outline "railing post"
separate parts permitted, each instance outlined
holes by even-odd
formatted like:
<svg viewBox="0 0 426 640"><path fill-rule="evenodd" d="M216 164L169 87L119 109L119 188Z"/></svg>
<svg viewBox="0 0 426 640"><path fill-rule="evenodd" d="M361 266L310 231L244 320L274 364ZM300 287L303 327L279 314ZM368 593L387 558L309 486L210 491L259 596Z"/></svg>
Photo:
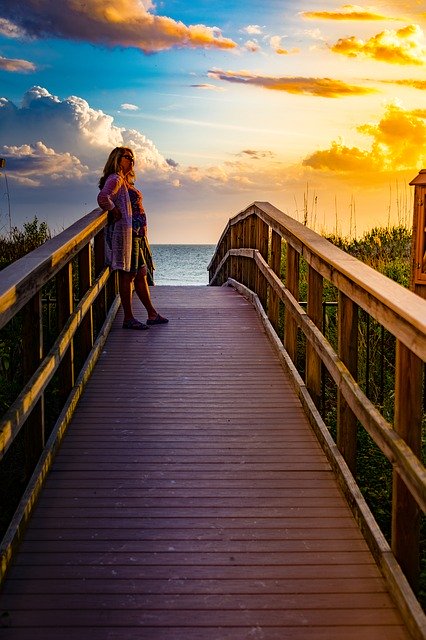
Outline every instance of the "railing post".
<svg viewBox="0 0 426 640"><path fill-rule="evenodd" d="M276 231L272 230L271 235L271 247L269 260L269 264L274 273L281 279L280 271L281 267L282 238ZM279 314L279 297L271 287L269 291L268 310L268 316L271 323L276 332L278 332Z"/></svg>
<svg viewBox="0 0 426 640"><path fill-rule="evenodd" d="M236 225L232 225L230 228L230 249L236 248L237 236ZM229 276L237 280L236 275L236 258L233 256L231 256L229 261L230 265L229 272Z"/></svg>
<svg viewBox="0 0 426 640"><path fill-rule="evenodd" d="M426 169L423 169L414 180L410 181L410 185L415 186L414 197L413 222L413 229L411 253L411 269L410 288L417 294L426 299Z"/></svg>
<svg viewBox="0 0 426 640"><path fill-rule="evenodd" d="M255 247L267 263L268 260L269 232L269 226L264 221L257 217L256 222L256 234ZM267 310L268 288L266 279L262 272L257 267L256 280L256 292L265 311Z"/></svg>
<svg viewBox="0 0 426 640"><path fill-rule="evenodd" d="M251 220L251 216L243 219L242 223L243 225L242 234L243 244L243 248L250 248L250 236ZM247 258L243 258L242 265L242 282L246 287L250 287L250 277L251 259Z"/></svg>
<svg viewBox="0 0 426 640"><path fill-rule="evenodd" d="M243 239L243 230L244 226L242 220L236 224L236 248L244 248ZM243 282L243 264L244 260L240 255L237 259L236 276L238 282Z"/></svg>
<svg viewBox="0 0 426 640"><path fill-rule="evenodd" d="M92 254L90 244L89 242L78 254L79 284L80 300L91 286L92 280ZM89 353L93 345L93 339L94 335L93 328L93 315L92 308L90 308L81 324L79 332L79 338L82 355L82 360L84 361Z"/></svg>
<svg viewBox="0 0 426 640"><path fill-rule="evenodd" d="M289 291L298 302L299 294L299 283L300 257L298 252L287 242L286 261L286 286ZM295 320L286 312L285 316L284 333L284 346L293 362L296 363L297 353L297 346L298 328Z"/></svg>
<svg viewBox="0 0 426 640"><path fill-rule="evenodd" d="M43 356L43 334L41 290L33 296L33 297L25 306L23 312L23 334L22 338L23 358L23 374L25 382L29 380L39 366ZM27 477L31 475L34 469L36 463L43 449L45 442L44 403L44 395L42 395L29 416L26 421L24 429L25 465L25 472Z"/></svg>
<svg viewBox="0 0 426 640"><path fill-rule="evenodd" d="M105 265L105 233L103 228L94 238L94 266L95 278L99 276ZM94 306L95 314L95 326L97 331L101 328L106 316L106 292L105 288L99 295ZM113 273L112 277L114 277Z"/></svg>
<svg viewBox="0 0 426 640"><path fill-rule="evenodd" d="M422 408L422 388L423 364L421 360L399 341L397 341L396 352L395 395L395 414L394 427L416 456L421 460ZM399 476L397 468L393 469L392 516L392 550L413 589L417 589L419 573L420 510L406 486Z"/></svg>
<svg viewBox="0 0 426 640"><path fill-rule="evenodd" d="M308 288L307 311L308 316L319 329L322 333L323 325L323 278L318 272L309 265L308 268ZM321 360L314 347L307 340L306 349L306 384L309 392L317 408L321 407L321 373L322 371Z"/></svg>
<svg viewBox="0 0 426 640"><path fill-rule="evenodd" d="M358 306L349 298L341 292L339 292L338 317L338 354L343 362L355 379L357 379L358 359ZM357 436L357 419L348 405L340 390L338 390L337 407L337 445L354 477L356 472Z"/></svg>
<svg viewBox="0 0 426 640"><path fill-rule="evenodd" d="M248 247L254 249L256 248L257 234L257 217L254 213L248 218L249 230L248 229L249 237L249 242ZM248 286L253 292L256 286L257 266L254 261L255 260L250 259L249 266L248 281L249 279Z"/></svg>
<svg viewBox="0 0 426 640"><path fill-rule="evenodd" d="M230 260L230 276L240 283L241 280L239 274L240 270L239 265L240 267L240 261L239 257L232 256ZM238 223L231 225L230 234L230 248L234 249L238 248L239 239L238 236Z"/></svg>
<svg viewBox="0 0 426 640"><path fill-rule="evenodd" d="M73 310L73 293L72 270L72 263L70 260L58 273L56 277L57 318L58 326L58 331L61 332L69 318ZM74 384L74 345L72 340L71 343L63 357L59 370L60 372L59 376L60 384L59 394L61 398L61 406L63 406Z"/></svg>
<svg viewBox="0 0 426 640"><path fill-rule="evenodd" d="M223 242L223 257L225 256L231 247L231 230L229 226ZM225 283L230 276L232 271L232 267L231 263L228 258L224 266L223 276L221 284Z"/></svg>

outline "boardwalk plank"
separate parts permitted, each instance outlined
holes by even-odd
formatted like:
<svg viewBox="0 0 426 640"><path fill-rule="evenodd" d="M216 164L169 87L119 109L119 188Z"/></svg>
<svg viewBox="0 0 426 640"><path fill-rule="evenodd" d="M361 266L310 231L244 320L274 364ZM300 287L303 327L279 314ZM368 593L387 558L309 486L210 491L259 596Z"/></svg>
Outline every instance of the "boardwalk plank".
<svg viewBox="0 0 426 640"><path fill-rule="evenodd" d="M171 320L168 326L153 327L147 332L123 332L120 313L64 440L6 584L0 603L7 640L136 640L408 640L408 634L302 410L251 306L231 289L199 287L159 287L152 290L157 305Z"/></svg>
<svg viewBox="0 0 426 640"><path fill-rule="evenodd" d="M221 626L200 628L195 626L157 628L146 625L137 629L137 640L238 640L256 638L267 640L360 640L360 628L336 625L315 627L311 625L307 628L300 626L262 628L258 625L251 627L243 626L229 627L225 628ZM91 640L135 640L135 627L127 626L124 620L118 628L102 628L85 626L84 631ZM406 630L400 626L382 626L378 625L370 626L364 625L362 629L362 640L376 640L381 637L391 640L406 640ZM58 630L39 626L33 629L8 630L8 640L58 640ZM67 640L82 640L82 629L67 627Z"/></svg>

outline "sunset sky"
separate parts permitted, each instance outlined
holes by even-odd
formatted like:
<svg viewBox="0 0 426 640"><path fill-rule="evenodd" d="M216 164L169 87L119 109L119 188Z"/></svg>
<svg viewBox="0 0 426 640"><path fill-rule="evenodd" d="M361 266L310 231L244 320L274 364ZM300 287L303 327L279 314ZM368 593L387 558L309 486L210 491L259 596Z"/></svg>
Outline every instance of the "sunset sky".
<svg viewBox="0 0 426 640"><path fill-rule="evenodd" d="M256 200L268 201L302 222L306 205L309 226L320 232L360 233L373 226L412 221L412 188L407 185L426 164L426 0L377 0L372 4L345 4L331 0L215 0L166 0L154 4L151 0L18 0L0 0L0 157L6 158L6 175L0 175L0 233L9 230L7 184L9 188L12 223L19 226L36 215L57 232L96 207L97 183L111 148L121 145L133 147L137 158L138 185L143 191L152 243L215 243L229 218Z"/></svg>

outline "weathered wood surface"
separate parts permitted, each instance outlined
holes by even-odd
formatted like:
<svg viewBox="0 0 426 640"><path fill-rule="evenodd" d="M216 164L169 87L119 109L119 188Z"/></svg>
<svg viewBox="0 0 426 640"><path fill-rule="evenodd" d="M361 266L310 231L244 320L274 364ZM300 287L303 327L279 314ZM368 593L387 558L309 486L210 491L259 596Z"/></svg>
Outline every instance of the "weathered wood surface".
<svg viewBox="0 0 426 640"><path fill-rule="evenodd" d="M106 214L101 214L100 209L94 209L65 230L45 243L2 270L2 275L0 285L0 328L4 326L30 299L45 284L69 262L90 240L96 236L105 224Z"/></svg>
<svg viewBox="0 0 426 640"><path fill-rule="evenodd" d="M146 640L303 640L401 640L409 637L369 551L338 488L328 464L251 305L230 288L196 288L160 287L152 289L158 307L170 317L171 324L136 333L122 330L120 313L70 426L0 600L3 627L0 636L12 640L137 639Z"/></svg>

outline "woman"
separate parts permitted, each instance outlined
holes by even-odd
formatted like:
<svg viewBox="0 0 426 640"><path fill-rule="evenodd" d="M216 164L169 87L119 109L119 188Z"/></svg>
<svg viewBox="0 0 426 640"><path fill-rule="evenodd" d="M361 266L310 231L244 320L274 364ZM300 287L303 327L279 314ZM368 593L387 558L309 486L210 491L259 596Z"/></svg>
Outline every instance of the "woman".
<svg viewBox="0 0 426 640"><path fill-rule="evenodd" d="M146 218L142 203L142 194L134 187L134 155L131 149L124 147L116 147L110 154L99 183L100 192L98 196L98 203L102 210L109 212L108 226L106 232L106 260L113 270L119 270L119 291L124 313L123 329L146 330L151 325L168 323L168 319L160 315L154 307L151 300L147 278L147 269L143 249L143 242L146 231ZM132 309L132 285L133 281L136 293L147 311L148 317L146 324L139 321L134 317ZM128 195L130 190L132 198Z"/></svg>

